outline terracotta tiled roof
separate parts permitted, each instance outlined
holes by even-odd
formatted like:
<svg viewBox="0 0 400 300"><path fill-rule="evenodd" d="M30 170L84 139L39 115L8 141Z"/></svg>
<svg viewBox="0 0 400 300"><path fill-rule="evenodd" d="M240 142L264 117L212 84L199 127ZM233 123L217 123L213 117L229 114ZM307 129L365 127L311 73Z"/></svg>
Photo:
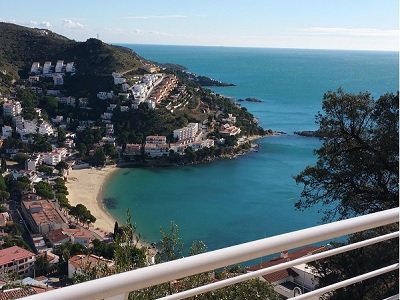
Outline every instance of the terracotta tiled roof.
<svg viewBox="0 0 400 300"><path fill-rule="evenodd" d="M89 264L93 265L102 264L112 265L114 261L106 259L105 259L101 257L91 254L89 256L85 255L76 255L72 257L68 260L70 264L71 264L77 269Z"/></svg>
<svg viewBox="0 0 400 300"><path fill-rule="evenodd" d="M314 254L328 250L327 246L315 247L317 246L308 246L303 248L302 248L292 252L286 252L285 255L281 255L281 257L274 258L268 261L246 268L246 272L250 272L270 267L286 262L300 258L305 256ZM290 268L282 270L268 274L263 276L263 278L272 283L283 279L291 276L295 277L299 275Z"/></svg>
<svg viewBox="0 0 400 300"><path fill-rule="evenodd" d="M69 236L65 233L64 232L62 228L51 231L47 234L47 238L49 239L52 244L57 243L69 238Z"/></svg>
<svg viewBox="0 0 400 300"><path fill-rule="evenodd" d="M263 276L264 279L271 283L276 282L289 277L296 277L300 275L293 270L289 268L286 269L282 270L272 273L268 274Z"/></svg>
<svg viewBox="0 0 400 300"><path fill-rule="evenodd" d="M3 291L0 291L0 300L9 300L16 299L20 298L25 297L36 294L36 292L34 289L30 288L16 288L14 289L7 290Z"/></svg>
<svg viewBox="0 0 400 300"><path fill-rule="evenodd" d="M35 256L35 254L29 251L17 246L14 246L0 250L0 265L4 265L12 262L13 261L17 261Z"/></svg>

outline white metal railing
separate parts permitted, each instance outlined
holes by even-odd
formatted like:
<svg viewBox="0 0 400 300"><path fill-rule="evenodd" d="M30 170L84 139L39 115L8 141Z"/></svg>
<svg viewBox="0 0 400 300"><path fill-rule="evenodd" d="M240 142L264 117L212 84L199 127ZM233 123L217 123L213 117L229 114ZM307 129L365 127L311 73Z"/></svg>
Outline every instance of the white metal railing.
<svg viewBox="0 0 400 300"><path fill-rule="evenodd" d="M389 210L313 227L250 242L164 263L118 274L31 296L23 298L27 300L77 299L86 300L92 299L122 300L127 299L130 291L138 290L155 285L181 278L236 264L283 251L311 244L394 223L399 222L399 207ZM199 287L186 291L164 297L163 300L182 299L254 278L292 266L305 263L379 242L400 236L397 231L386 235L305 257L265 269L245 274ZM292 299L303 299L313 296L321 295L325 293L399 268L399 264L398 263L356 277L297 297ZM399 299L397 295L391 299Z"/></svg>

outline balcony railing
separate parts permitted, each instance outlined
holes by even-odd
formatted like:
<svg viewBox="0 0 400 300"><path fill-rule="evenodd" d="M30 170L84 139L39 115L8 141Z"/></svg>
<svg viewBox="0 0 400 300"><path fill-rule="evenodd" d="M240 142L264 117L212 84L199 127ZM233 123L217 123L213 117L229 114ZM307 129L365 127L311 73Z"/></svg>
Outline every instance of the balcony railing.
<svg viewBox="0 0 400 300"><path fill-rule="evenodd" d="M83 300L90 299L123 300L127 299L130 292L177 279L217 269L277 253L286 250L333 239L338 237L398 222L399 218L399 207L389 210L300 230L225 248L193 256L130 271L70 286L23 298L27 300L78 299ZM395 232L320 253L304 257L267 268L202 286L186 291L160 298L164 300L181 299L218 289L224 287L290 267L306 263L387 240L399 237L399 231ZM400 268L398 262L371 272L298 296L291 299L307 299L325 294L335 290ZM399 299L399 295L395 295L387 299Z"/></svg>

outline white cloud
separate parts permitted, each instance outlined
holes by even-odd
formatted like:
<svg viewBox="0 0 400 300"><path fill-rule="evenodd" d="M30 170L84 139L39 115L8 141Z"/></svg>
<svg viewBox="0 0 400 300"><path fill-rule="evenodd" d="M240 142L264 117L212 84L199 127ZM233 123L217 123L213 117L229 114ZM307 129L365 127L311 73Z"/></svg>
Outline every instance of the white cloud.
<svg viewBox="0 0 400 300"><path fill-rule="evenodd" d="M129 16L124 18L131 19L160 19L177 18L187 18L187 16L183 15L158 15L160 16L154 15L150 15L146 16Z"/></svg>
<svg viewBox="0 0 400 300"><path fill-rule="evenodd" d="M399 30L387 30L368 28L351 28L329 27L314 27L310 28L303 28L298 30L307 34L336 35L347 36L370 37L398 37L399 33Z"/></svg>
<svg viewBox="0 0 400 300"><path fill-rule="evenodd" d="M62 26L66 28L73 29L80 29L84 27L81 23L77 22L72 21L74 20L68 19L64 19L63 22Z"/></svg>
<svg viewBox="0 0 400 300"><path fill-rule="evenodd" d="M32 20L28 22L18 23L21 25L29 27L41 27L39 28L47 27L51 27L51 26L50 22L46 21L36 22L38 21L32 21ZM14 21L13 23L15 23Z"/></svg>
<svg viewBox="0 0 400 300"><path fill-rule="evenodd" d="M44 27L51 27L51 26L50 22L44 21L42 21L39 25L43 26Z"/></svg>

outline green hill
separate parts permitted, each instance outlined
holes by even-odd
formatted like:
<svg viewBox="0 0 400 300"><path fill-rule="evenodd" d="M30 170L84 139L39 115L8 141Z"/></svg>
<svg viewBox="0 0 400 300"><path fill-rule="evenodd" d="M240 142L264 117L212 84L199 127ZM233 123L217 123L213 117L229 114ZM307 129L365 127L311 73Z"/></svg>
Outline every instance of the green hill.
<svg viewBox="0 0 400 300"><path fill-rule="evenodd" d="M119 72L122 71L141 68L143 66L141 57L131 50L123 47L109 45L96 39L89 39L85 42L77 42L45 29L34 29L8 23L0 22L0 71L6 70L12 77L17 78L19 74L26 74L34 61L42 62L51 60L54 64L57 60L63 60L66 62L74 62L80 74L95 75L108 75L115 71Z"/></svg>

